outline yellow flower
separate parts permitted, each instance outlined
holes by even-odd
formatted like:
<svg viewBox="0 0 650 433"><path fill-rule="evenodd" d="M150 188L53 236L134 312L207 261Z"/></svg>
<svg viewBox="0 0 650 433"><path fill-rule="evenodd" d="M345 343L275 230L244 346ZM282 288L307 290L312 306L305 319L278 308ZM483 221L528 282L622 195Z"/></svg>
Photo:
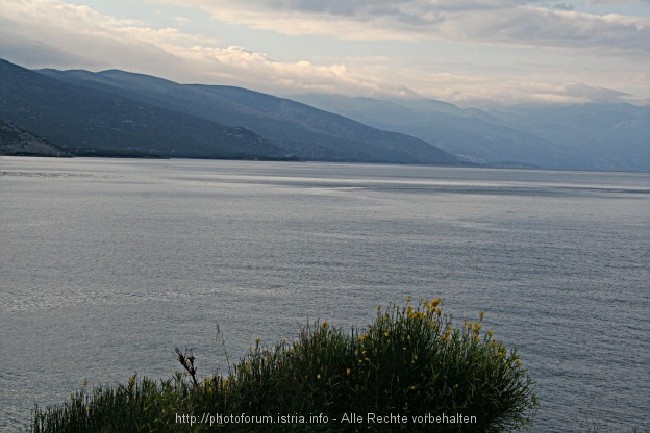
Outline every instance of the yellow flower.
<svg viewBox="0 0 650 433"><path fill-rule="evenodd" d="M411 302L411 297L409 296L406 297L406 302L409 303Z"/></svg>
<svg viewBox="0 0 650 433"><path fill-rule="evenodd" d="M346 368L346 376L350 376L351 372L351 370L348 366L348 368Z"/></svg>
<svg viewBox="0 0 650 433"><path fill-rule="evenodd" d="M384 334L385 337L389 337L390 334L389 331L385 331Z"/></svg>
<svg viewBox="0 0 650 433"><path fill-rule="evenodd" d="M322 324L322 328L327 328L328 326L328 322L326 321L325 320Z"/></svg>
<svg viewBox="0 0 650 433"><path fill-rule="evenodd" d="M320 380L321 379L321 375L319 373L317 376L317 380Z"/></svg>

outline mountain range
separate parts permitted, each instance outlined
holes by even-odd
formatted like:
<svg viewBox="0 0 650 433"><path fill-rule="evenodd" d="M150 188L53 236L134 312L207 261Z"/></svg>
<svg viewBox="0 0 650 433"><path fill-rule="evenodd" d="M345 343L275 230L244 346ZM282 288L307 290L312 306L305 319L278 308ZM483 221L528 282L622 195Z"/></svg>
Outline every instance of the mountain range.
<svg viewBox="0 0 650 433"><path fill-rule="evenodd" d="M378 128L409 133L451 153L463 155L477 161L491 161L506 165L511 161L553 169L650 171L650 106L638 106L622 103L592 103L563 105L529 104L487 109L463 108L442 101L409 99L391 100L324 95L294 95L296 99L323 109L332 111Z"/></svg>
<svg viewBox="0 0 650 433"><path fill-rule="evenodd" d="M221 85L182 84L156 77L116 70L99 72L46 70L31 71L0 59L0 118L5 124L40 138L63 155L106 156L220 158L373 162L601 170L650 171L650 106L600 103L564 105L522 105L490 109L462 108L449 103L428 99L379 99L326 95L292 95L281 98L237 87ZM0 154L12 154L11 147L0 147Z"/></svg>
<svg viewBox="0 0 650 433"><path fill-rule="evenodd" d="M98 73L82 71L30 71L0 60L0 118L46 139L53 144L75 155L158 157L280 159L438 164L463 164L462 160L419 139L402 133L382 131L340 116L293 101L229 86L184 85L155 77L112 70Z"/></svg>

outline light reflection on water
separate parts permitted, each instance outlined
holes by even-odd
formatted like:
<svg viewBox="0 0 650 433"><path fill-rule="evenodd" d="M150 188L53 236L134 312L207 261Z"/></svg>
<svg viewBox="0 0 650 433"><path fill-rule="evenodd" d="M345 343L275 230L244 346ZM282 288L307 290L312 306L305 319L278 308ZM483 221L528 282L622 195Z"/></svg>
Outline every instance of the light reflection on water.
<svg viewBox="0 0 650 433"><path fill-rule="evenodd" d="M650 174L483 170L348 164L238 162L179 160L172 161L0 158L1 245L0 250L0 430L14 429L28 417L35 399L40 405L61 402L88 377L92 384L121 382L135 372L165 379L177 368L172 354L175 346L196 348L201 374L212 373L225 363L222 351L215 341L217 323L224 333L231 361L243 356L256 336L268 342L295 335L298 325L320 317L345 328L365 325L373 318L375 305L421 296L441 296L457 318L474 318L480 309L486 310L486 324L510 345L516 345L536 381L541 403L534 432L572 432L583 417L601 418L607 426L650 426L649 317Z"/></svg>

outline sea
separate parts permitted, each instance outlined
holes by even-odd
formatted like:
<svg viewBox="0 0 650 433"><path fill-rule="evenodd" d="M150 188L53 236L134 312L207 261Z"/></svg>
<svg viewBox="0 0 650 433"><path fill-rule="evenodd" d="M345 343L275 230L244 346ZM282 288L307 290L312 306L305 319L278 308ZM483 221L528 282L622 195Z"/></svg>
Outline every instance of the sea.
<svg viewBox="0 0 650 433"><path fill-rule="evenodd" d="M63 403L75 390L125 382L132 374L165 380L182 368L173 357L175 348L194 350L199 378L222 371L245 355L258 337L266 343L295 338L301 326L319 319L344 329L365 327L373 320L378 306L440 296L458 324L485 314L484 325L509 347L517 349L533 382L540 403L531 431L539 433L582 432L594 427L600 432L626 432L633 428L650 429L650 173L634 173L514 170L344 163L125 159L0 157L0 432L27 432L34 407Z"/></svg>

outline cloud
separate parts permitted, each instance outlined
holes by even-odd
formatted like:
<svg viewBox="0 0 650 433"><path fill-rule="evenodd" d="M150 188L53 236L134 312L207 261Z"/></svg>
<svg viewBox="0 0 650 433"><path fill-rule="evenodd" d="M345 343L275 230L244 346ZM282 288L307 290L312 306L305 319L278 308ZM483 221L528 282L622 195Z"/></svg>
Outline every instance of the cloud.
<svg viewBox="0 0 650 433"><path fill-rule="evenodd" d="M568 3L555 3L555 7L538 2L528 2L513 0L457 0L453 2L438 0L330 0L250 0L244 3L237 0L223 0L219 2L208 0L157 0L164 3L193 4L209 12L216 20L272 30L286 35L322 34L345 39L387 40L394 39L440 39L471 42L567 48L597 48L624 53L650 53L650 19L646 17L632 17L616 15L601 16L575 11Z"/></svg>
<svg viewBox="0 0 650 433"><path fill-rule="evenodd" d="M509 82L507 88L492 88L491 92L481 94L482 97L471 99L472 104L479 105L483 104L492 105L497 101L501 104L506 105L535 102L540 103L567 104L579 104L597 101L604 102L624 102L630 96L626 93L597 86L587 85L583 83L540 82Z"/></svg>
<svg viewBox="0 0 650 433"><path fill-rule="evenodd" d="M219 47L219 41L203 35L189 34L173 28L155 29L135 20L121 20L100 14L87 6L70 5L58 0L3 0L3 15L0 19L0 54L28 67L90 68L96 70L108 68L118 68L151 74L181 81L217 82L262 88L289 88L306 91L345 91L353 88L371 90L379 84L362 77L353 77L343 64L315 65L307 60L289 62L277 60L264 53L255 52L239 46Z"/></svg>
<svg viewBox="0 0 650 433"><path fill-rule="evenodd" d="M554 40L565 47L622 46L638 51L624 35L628 28L640 28L637 18L612 15L597 17L568 10L553 10L512 1L485 0L448 2L401 0L373 0L320 2L309 0L251 0L257 7L243 11L235 1L223 0L218 10L205 0L186 0L211 10L225 22L248 21L278 28L292 34L332 32L366 40L381 38L421 40L416 43L397 42L376 51L379 55L362 51L370 42L360 43L354 53L335 57L298 57L284 54L277 45L270 45L271 54L235 45L224 44L218 38L190 32L192 26L183 26L189 18L178 19L178 10L168 18L180 28L154 26L141 21L107 16L87 6L71 5L62 0L1 0L0 25L0 56L30 68L88 69L95 70L115 68L150 74L178 81L237 85L271 93L321 92L365 96L418 96L469 104L475 101L530 101L583 102L594 99L623 100L630 94L647 98L649 77L647 56L612 57L590 56L600 62L598 75L586 69L570 55L549 55L549 49L522 49L514 45L528 45L533 33L545 41ZM439 34L458 41L483 40L487 34L492 44L504 43L509 49L484 55L486 45L454 44L434 55L438 42L425 40ZM444 60L450 49L468 49L472 52ZM534 57L522 63L522 54ZM277 12L263 9L277 7ZM555 19L555 28L549 25Z"/></svg>
<svg viewBox="0 0 650 433"><path fill-rule="evenodd" d="M372 86L368 83L350 76L346 67L340 64L328 65L313 65L310 61L302 60L295 62L285 62L274 59L266 53L254 52L243 47L231 46L225 48L193 46L191 55L196 64L201 65L201 70L205 77L225 78L243 85L255 85L259 88L271 86L275 88L291 88L306 91L332 91L336 89L357 88Z"/></svg>
<svg viewBox="0 0 650 433"><path fill-rule="evenodd" d="M150 71L169 66L182 60L174 56L172 51L164 48L178 44L192 44L197 42L194 36L180 34L177 30L169 28L157 29L146 27L142 22L135 20L122 20L100 14L88 6L68 4L58 0L2 0L3 4L0 20L0 54L21 62L30 67L55 67L62 65L96 68L107 67L125 67Z"/></svg>
<svg viewBox="0 0 650 433"><path fill-rule="evenodd" d="M551 5L551 7L555 9L571 11L571 10L575 10L575 9L574 5L566 3L556 3Z"/></svg>
<svg viewBox="0 0 650 433"><path fill-rule="evenodd" d="M634 55L650 52L650 47L647 41L650 40L650 22L646 19L636 18L610 14L602 17L566 10L551 10L537 7L525 6L504 11L497 15L469 18L461 31L456 23L450 28L449 33L458 32L458 37L473 40L487 40L506 44L547 46L570 49L585 49L599 48L609 52L628 53Z"/></svg>
<svg viewBox="0 0 650 433"><path fill-rule="evenodd" d="M591 4L604 4L627 5L634 5L641 4L646 5L648 4L648 0L589 0L588 3Z"/></svg>

